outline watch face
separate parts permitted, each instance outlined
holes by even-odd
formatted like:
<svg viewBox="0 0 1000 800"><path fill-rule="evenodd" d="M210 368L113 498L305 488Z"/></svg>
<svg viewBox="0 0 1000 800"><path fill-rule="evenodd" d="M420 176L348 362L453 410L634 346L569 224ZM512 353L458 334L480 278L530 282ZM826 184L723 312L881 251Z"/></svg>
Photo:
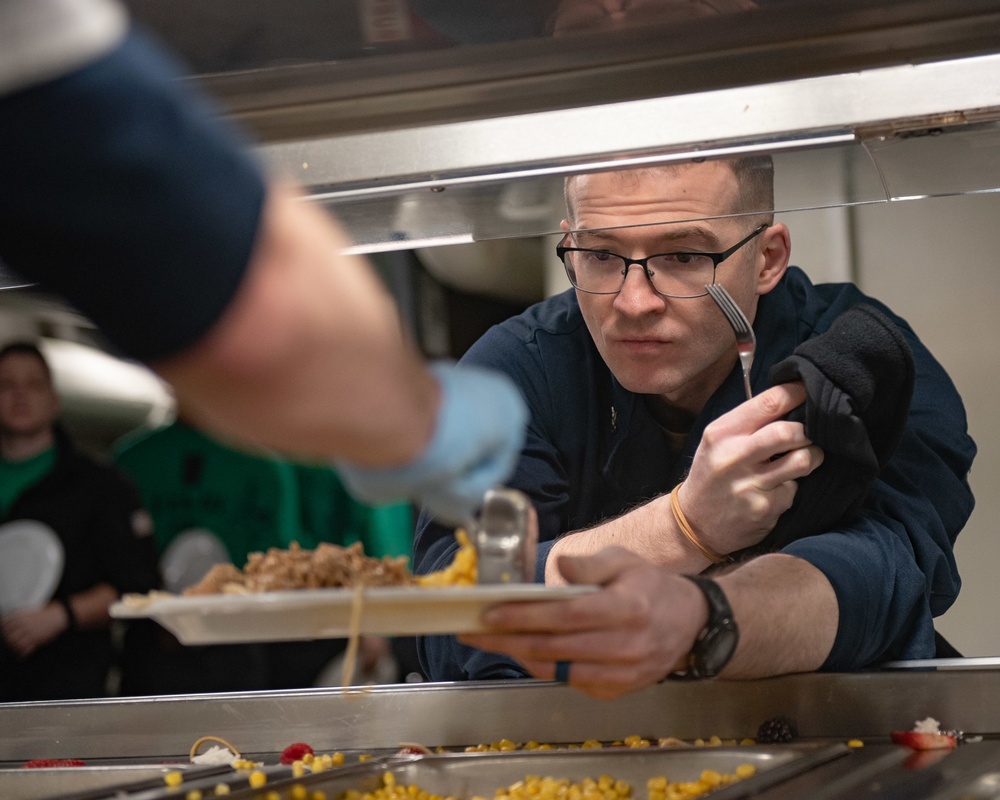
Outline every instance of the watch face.
<svg viewBox="0 0 1000 800"><path fill-rule="evenodd" d="M727 664L736 648L738 641L738 631L734 623L726 621L730 624L724 624L710 629L696 648L695 657L695 666L699 674L705 677L714 677Z"/></svg>

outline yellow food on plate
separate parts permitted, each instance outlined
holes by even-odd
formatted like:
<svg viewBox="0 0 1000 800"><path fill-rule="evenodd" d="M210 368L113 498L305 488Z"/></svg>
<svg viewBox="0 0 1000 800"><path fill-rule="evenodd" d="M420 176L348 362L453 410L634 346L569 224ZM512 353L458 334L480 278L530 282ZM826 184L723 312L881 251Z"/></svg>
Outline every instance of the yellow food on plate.
<svg viewBox="0 0 1000 800"><path fill-rule="evenodd" d="M476 585L478 581L478 566L477 553L467 534L464 530L458 529L455 535L460 546L449 566L439 571L416 577L417 585L428 587L459 586Z"/></svg>

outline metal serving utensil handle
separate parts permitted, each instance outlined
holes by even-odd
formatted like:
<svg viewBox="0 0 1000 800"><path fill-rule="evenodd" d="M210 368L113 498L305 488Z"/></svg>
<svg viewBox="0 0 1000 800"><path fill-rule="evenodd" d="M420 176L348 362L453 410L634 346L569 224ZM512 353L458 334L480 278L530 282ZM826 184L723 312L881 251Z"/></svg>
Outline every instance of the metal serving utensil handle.
<svg viewBox="0 0 1000 800"><path fill-rule="evenodd" d="M536 515L528 497L521 492L513 489L500 488L489 490L484 497L484 503L472 537L477 552L479 584L494 584L534 582L536 561L538 531Z"/></svg>

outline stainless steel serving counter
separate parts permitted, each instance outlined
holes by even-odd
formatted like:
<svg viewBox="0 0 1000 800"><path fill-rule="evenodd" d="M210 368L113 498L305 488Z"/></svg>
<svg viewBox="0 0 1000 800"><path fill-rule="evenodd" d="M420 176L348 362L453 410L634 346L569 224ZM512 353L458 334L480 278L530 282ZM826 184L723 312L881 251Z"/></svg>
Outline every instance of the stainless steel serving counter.
<svg viewBox="0 0 1000 800"><path fill-rule="evenodd" d="M282 748L295 741L308 742L318 752L344 752L355 765L359 753L388 756L404 741L455 749L507 739L517 742L576 743L589 739L610 742L637 735L655 740L660 737L741 739L754 736L761 722L778 714L793 720L799 732L798 745L839 746L838 758L822 758L808 770L761 790L759 796L773 800L796 797L969 797L1000 797L1000 668L885 671L842 675L805 674L748 682L694 682L670 681L612 702L594 701L563 685L538 681L420 684L345 689L178 696L0 705L0 797L43 797L39 793L15 794L4 781L26 760L36 758L77 758L91 766L184 763L195 740L208 734L225 738L247 756L274 765ZM916 720L930 716L978 741L947 753L917 754L889 743L890 730L911 728ZM843 743L857 737L866 743L860 750L847 749ZM17 775L21 787L31 781ZM894 787L890 793L876 787Z"/></svg>
<svg viewBox="0 0 1000 800"><path fill-rule="evenodd" d="M156 759L186 756L195 738L211 734L225 737L246 753L275 753L292 741L306 741L320 751L394 748L401 740L451 748L508 738L515 741L576 742L587 739L616 740L629 735L738 738L754 735L761 721L780 714L794 719L803 738L887 740L890 729L909 729L915 720L932 715L947 728L979 735L1000 735L1000 669L929 671L888 671L838 675L802 674L748 682L697 682L669 681L611 702L593 700L566 686L540 681L407 684L359 689L325 689L14 704L0 705L0 761L15 762L33 758L109 758Z"/></svg>

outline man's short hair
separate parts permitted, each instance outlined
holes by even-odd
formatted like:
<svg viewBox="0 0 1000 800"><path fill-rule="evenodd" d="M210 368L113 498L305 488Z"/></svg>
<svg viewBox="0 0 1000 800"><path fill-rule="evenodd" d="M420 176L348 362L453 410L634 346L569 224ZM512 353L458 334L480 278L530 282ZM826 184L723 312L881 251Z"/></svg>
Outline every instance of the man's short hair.
<svg viewBox="0 0 1000 800"><path fill-rule="evenodd" d="M0 348L0 362L11 355L26 355L35 357L42 365L50 384L52 381L52 374L50 366L47 360L39 347L35 343L28 341L15 341L7 344Z"/></svg>
<svg viewBox="0 0 1000 800"><path fill-rule="evenodd" d="M726 214L759 214L762 222L773 223L774 195L774 165L771 155L752 155L720 159L730 165L739 185L739 195L736 208L730 209ZM675 170L688 166L692 162L679 162L622 170L616 173L624 180L636 180L659 172ZM571 221L575 213L569 184L577 175L569 175L564 182L564 191L568 215ZM703 159L693 163L703 163Z"/></svg>
<svg viewBox="0 0 1000 800"><path fill-rule="evenodd" d="M736 209L735 213L759 212L769 223L773 221L774 199L774 167L773 158L769 155L754 155L728 159L731 165L740 187L740 208Z"/></svg>

